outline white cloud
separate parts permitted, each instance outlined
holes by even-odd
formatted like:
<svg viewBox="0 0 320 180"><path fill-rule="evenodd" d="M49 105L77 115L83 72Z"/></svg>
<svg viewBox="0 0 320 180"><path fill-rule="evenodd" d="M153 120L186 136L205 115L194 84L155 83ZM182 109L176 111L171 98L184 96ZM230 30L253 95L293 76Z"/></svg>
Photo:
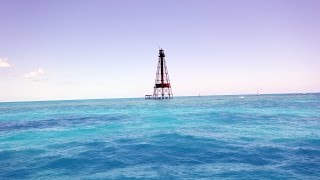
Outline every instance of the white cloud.
<svg viewBox="0 0 320 180"><path fill-rule="evenodd" d="M12 67L10 66L12 65L7 62L8 61L7 57L3 58L0 58L0 68L5 67Z"/></svg>
<svg viewBox="0 0 320 180"><path fill-rule="evenodd" d="M42 76L46 73L45 72L42 68L38 68L37 70L27 73L24 75L24 78L30 79L34 79Z"/></svg>

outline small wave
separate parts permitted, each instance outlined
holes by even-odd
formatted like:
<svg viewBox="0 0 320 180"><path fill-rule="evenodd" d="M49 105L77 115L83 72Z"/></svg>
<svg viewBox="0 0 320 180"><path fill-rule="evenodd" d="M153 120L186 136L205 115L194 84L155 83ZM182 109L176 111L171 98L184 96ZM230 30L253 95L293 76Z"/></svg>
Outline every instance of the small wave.
<svg viewBox="0 0 320 180"><path fill-rule="evenodd" d="M3 131L17 131L21 130L40 129L54 128L61 127L66 127L80 125L95 125L100 124L107 123L111 121L119 121L125 118L124 116L101 116L97 117L84 117L72 118L50 119L46 120L28 121L2 122L0 122L0 132Z"/></svg>

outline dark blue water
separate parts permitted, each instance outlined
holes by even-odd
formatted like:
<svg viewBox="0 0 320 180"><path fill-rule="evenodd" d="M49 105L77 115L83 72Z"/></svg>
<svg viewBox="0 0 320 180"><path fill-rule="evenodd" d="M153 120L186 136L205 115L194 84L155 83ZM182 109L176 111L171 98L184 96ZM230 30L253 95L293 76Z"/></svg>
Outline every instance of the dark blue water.
<svg viewBox="0 0 320 180"><path fill-rule="evenodd" d="M136 179L203 179L320 179L320 94L307 94L300 95L224 96L200 97L184 97L161 101L157 100L129 99L61 101L5 103L0 103L0 179Z"/></svg>

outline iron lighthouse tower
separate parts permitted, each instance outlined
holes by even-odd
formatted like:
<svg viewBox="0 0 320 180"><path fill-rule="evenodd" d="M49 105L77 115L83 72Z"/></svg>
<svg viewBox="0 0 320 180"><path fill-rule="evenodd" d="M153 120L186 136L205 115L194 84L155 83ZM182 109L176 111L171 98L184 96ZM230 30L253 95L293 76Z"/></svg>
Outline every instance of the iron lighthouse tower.
<svg viewBox="0 0 320 180"><path fill-rule="evenodd" d="M156 75L154 89L153 95L153 99L172 99L173 97L169 76L166 64L164 51L165 50L161 49L159 51L159 57Z"/></svg>

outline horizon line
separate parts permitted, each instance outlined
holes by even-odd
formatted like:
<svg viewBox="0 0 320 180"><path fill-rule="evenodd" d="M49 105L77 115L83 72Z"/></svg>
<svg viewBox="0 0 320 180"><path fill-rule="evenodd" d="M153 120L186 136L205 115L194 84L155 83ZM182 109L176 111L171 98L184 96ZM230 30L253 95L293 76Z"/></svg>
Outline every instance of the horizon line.
<svg viewBox="0 0 320 180"><path fill-rule="evenodd" d="M123 99L143 99L146 97L142 96L140 97L117 97L111 98L113 97L105 98L90 98L80 99L82 98L76 99L66 99L48 100L27 100L9 101L0 101L0 103L16 103L35 102L40 102L59 101L79 101L98 100L104 100ZM300 93L302 92L283 93L266 93L252 94L254 93L248 94L219 94L213 95L215 94L209 95L201 95L201 94L197 95L190 95L174 96L174 98L189 97L199 97L199 95L201 96L200 97L219 96L250 96L255 95L253 96L270 95L294 95L298 94L302 95L313 94L320 94L320 90L319 92L306 92Z"/></svg>

